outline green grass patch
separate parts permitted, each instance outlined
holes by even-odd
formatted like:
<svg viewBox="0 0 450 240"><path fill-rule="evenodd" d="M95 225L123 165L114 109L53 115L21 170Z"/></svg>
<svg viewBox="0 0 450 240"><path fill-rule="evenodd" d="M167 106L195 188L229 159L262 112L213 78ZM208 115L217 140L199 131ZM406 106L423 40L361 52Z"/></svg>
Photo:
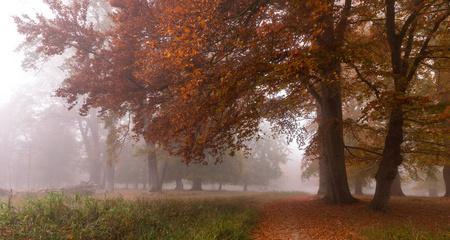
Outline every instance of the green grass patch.
<svg viewBox="0 0 450 240"><path fill-rule="evenodd" d="M409 225L402 225L404 226L382 227L375 227L367 228L362 231L362 235L369 240L446 240L450 239L450 229L446 232L433 232L426 230L419 229L416 227Z"/></svg>
<svg viewBox="0 0 450 240"><path fill-rule="evenodd" d="M132 240L169 239L173 240L182 239L202 240L211 239L230 240L249 239L249 233L256 222L257 216L257 208L250 198L217 199L201 200L179 200L127 201L119 199L109 200L99 200L87 197L67 197L60 194L50 194L42 199L29 199L21 208L13 208L4 203L0 207L0 239L40 239L57 240L61 239Z"/></svg>

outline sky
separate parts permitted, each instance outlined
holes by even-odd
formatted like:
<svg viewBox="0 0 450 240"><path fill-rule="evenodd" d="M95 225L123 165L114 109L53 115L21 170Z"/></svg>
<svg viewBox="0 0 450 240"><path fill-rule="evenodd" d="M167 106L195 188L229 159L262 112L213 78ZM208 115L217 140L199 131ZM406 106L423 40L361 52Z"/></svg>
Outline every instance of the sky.
<svg viewBox="0 0 450 240"><path fill-rule="evenodd" d="M34 80L34 72L25 72L21 66L23 55L15 50L21 42L21 36L17 33L14 21L13 21L12 16L26 13L30 14L41 11L43 8L43 4L41 0L14 0L10 1L3 1L0 10L0 62L1 66L0 87L0 104L6 103L15 91L26 83Z"/></svg>

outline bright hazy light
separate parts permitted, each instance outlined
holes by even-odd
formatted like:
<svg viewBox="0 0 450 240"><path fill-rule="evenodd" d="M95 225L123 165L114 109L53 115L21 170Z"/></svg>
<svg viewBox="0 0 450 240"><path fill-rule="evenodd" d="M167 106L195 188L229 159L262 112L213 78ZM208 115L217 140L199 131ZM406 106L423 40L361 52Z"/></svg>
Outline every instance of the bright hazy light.
<svg viewBox="0 0 450 240"><path fill-rule="evenodd" d="M23 58L21 53L15 51L21 41L21 37L16 31L16 27L12 18L12 16L35 12L43 6L41 0L15 0L11 1L3 1L0 10L0 61L2 72L0 80L0 103L6 102L16 90L23 84L32 80L33 76L33 72L26 72L22 69L21 64Z"/></svg>

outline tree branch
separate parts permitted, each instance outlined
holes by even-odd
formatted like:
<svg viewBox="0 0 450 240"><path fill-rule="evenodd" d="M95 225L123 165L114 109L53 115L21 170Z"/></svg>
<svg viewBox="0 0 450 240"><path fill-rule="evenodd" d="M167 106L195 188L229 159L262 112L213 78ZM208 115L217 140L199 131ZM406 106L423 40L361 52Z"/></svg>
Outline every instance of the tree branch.
<svg viewBox="0 0 450 240"><path fill-rule="evenodd" d="M428 34L421 47L417 56L414 61L414 62L409 71L407 77L407 81L409 82L413 78L418 67L422 61L426 58L427 52L428 47L431 40L439 28L442 22L450 16L450 10L446 10L448 11L444 14L439 18L438 18L430 32Z"/></svg>

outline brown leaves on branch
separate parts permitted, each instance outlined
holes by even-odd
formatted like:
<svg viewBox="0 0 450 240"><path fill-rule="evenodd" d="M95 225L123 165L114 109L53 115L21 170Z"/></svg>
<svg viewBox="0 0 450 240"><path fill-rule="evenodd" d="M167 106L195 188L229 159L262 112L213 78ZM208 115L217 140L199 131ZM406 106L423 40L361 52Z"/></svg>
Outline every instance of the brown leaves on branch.
<svg viewBox="0 0 450 240"><path fill-rule="evenodd" d="M146 139L164 146L173 153L181 155L188 161L200 160L207 154L219 155L228 151L244 148L246 141L256 137L261 122L267 120L273 123L277 130L293 137L299 136L299 119L312 117L319 91L318 85L328 80L321 77L319 66L334 56L343 62L343 76L344 102L359 105L361 110L360 124L365 125L385 121L389 103L395 104L399 101L414 106L433 103L433 99L409 93L392 99L393 84L388 81L390 68L385 50L388 46L379 13L385 6L377 1L354 2L351 11L338 4L332 10L326 1L312 1L216 0L208 1L194 0L178 1L110 0L107 15L99 16L95 2L103 0L86 0L78 1L46 0L53 16L15 17L19 32L25 36L24 48L28 54L24 65L31 67L51 57L63 54L66 59L67 78L57 92L58 96L66 98L72 106L82 100L82 113L95 106L120 115L130 112L133 117L135 133L144 135ZM315 39L323 32L326 25L323 12L348 15L350 27L341 38L345 46L335 52L324 52ZM423 29L413 39L409 59L431 56L428 51L421 53L420 49L426 38L424 32L433 30L433 25L422 18L426 11L422 10L415 15ZM419 62L418 68L421 75L428 76L431 72ZM408 38L412 28L406 27L406 31L398 30ZM434 117L441 120L449 116L436 113ZM421 91L419 84L410 93ZM426 9L434 9L430 0ZM427 118L419 121L431 121Z"/></svg>

